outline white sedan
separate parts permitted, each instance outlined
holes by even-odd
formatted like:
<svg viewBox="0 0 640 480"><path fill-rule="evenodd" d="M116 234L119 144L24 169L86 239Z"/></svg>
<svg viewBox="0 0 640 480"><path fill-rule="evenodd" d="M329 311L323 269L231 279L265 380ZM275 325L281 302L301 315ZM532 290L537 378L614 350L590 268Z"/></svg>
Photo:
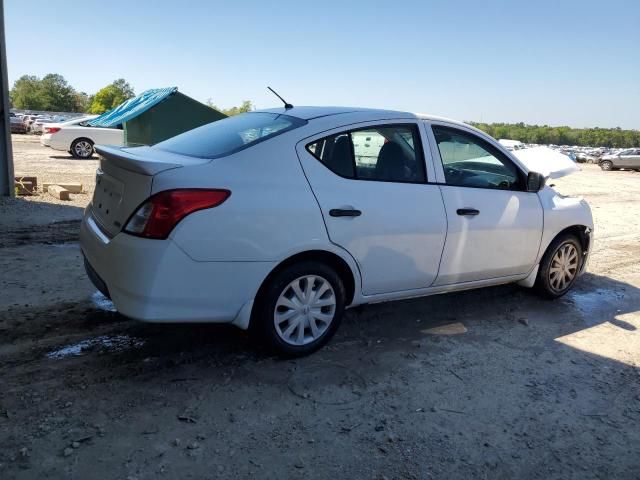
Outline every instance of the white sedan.
<svg viewBox="0 0 640 480"><path fill-rule="evenodd" d="M81 245L89 277L123 314L139 320L161 322L227 322L249 330L266 344L287 355L305 355L320 347L335 333L346 307L515 282L553 299L566 293L586 267L594 227L591 212L584 200L559 195L545 183L545 176L555 176L554 164L546 165L545 175L532 171L526 162L477 129L455 121L403 112L345 108L296 107L246 113L203 126L150 147L120 148L97 146L101 158L93 201L86 210L81 229ZM537 167L545 166L546 159L537 158Z"/></svg>
<svg viewBox="0 0 640 480"><path fill-rule="evenodd" d="M68 152L75 158L84 159L90 158L93 154L95 144L123 145L123 130L120 128L113 128L91 127L86 124L90 121L98 116L96 115L78 118L62 123L51 123L43 125L43 133L40 138L41 145Z"/></svg>

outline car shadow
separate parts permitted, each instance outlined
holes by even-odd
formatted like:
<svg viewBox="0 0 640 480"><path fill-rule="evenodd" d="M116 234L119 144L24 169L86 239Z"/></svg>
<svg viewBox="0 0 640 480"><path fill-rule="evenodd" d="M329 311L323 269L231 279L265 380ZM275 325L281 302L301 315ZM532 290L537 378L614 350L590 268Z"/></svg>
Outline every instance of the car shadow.
<svg viewBox="0 0 640 480"><path fill-rule="evenodd" d="M604 276L586 273L565 297L552 301L538 297L531 290L508 285L378 304L348 310L337 334L328 345L311 356L298 361L304 364L325 361L350 363L355 356L374 357L382 352L404 354L419 348L440 350L443 345L452 346L470 342L489 357L497 344L524 351L531 349L533 335L536 344L551 348L579 349L585 354L600 355L596 344L591 352L582 346L563 340L603 325L626 332L635 332L638 328L624 318L640 311L640 290L632 285ZM248 333L229 325L177 323L169 324L155 324L124 320L118 327L125 326L126 335L140 340L142 347L121 352L122 358L135 363L142 358L154 358L155 367L215 361L218 366L236 362L239 356L245 360L259 361L268 358L280 361L250 339ZM462 324L466 333L455 335L437 334L429 331L452 324ZM114 313L121 323L124 318Z"/></svg>
<svg viewBox="0 0 640 480"><path fill-rule="evenodd" d="M99 160L98 156L94 155L91 157L83 159L81 158L77 158L69 154L70 155L50 155L48 158L52 159L69 160L85 161L88 160Z"/></svg>

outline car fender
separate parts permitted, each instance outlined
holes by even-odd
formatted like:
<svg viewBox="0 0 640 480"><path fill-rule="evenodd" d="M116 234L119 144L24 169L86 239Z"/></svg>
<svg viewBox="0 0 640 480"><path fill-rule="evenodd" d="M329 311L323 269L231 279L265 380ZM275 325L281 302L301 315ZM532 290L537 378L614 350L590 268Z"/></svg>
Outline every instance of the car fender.
<svg viewBox="0 0 640 480"><path fill-rule="evenodd" d="M580 226L587 227L589 231L593 231L594 225L591 210L587 202L582 197L566 196L560 194L551 187L547 186L538 193L540 199L543 207L544 217L544 223L542 239L536 264L538 264L552 241L558 234L569 227Z"/></svg>

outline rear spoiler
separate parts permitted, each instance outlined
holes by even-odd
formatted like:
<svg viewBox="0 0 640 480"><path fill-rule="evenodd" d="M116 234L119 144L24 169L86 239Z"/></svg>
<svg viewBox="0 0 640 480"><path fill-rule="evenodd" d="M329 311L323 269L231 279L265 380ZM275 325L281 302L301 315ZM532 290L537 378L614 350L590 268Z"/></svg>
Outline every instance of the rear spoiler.
<svg viewBox="0 0 640 480"><path fill-rule="evenodd" d="M103 160L125 170L145 175L152 176L163 171L184 166L184 164L177 163L175 157L158 150L152 150L148 147L140 147L130 148L113 146L95 145L96 152L103 157Z"/></svg>

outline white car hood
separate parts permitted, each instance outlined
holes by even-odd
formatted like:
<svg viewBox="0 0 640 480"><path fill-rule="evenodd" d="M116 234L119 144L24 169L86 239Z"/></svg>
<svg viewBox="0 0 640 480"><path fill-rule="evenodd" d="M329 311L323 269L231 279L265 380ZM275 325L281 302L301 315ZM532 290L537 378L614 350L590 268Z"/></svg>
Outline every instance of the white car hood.
<svg viewBox="0 0 640 480"><path fill-rule="evenodd" d="M511 152L515 156L520 160L529 171L538 172L548 178L556 179L570 174L580 170L577 164L567 156L547 147L541 146L539 147L528 148Z"/></svg>

